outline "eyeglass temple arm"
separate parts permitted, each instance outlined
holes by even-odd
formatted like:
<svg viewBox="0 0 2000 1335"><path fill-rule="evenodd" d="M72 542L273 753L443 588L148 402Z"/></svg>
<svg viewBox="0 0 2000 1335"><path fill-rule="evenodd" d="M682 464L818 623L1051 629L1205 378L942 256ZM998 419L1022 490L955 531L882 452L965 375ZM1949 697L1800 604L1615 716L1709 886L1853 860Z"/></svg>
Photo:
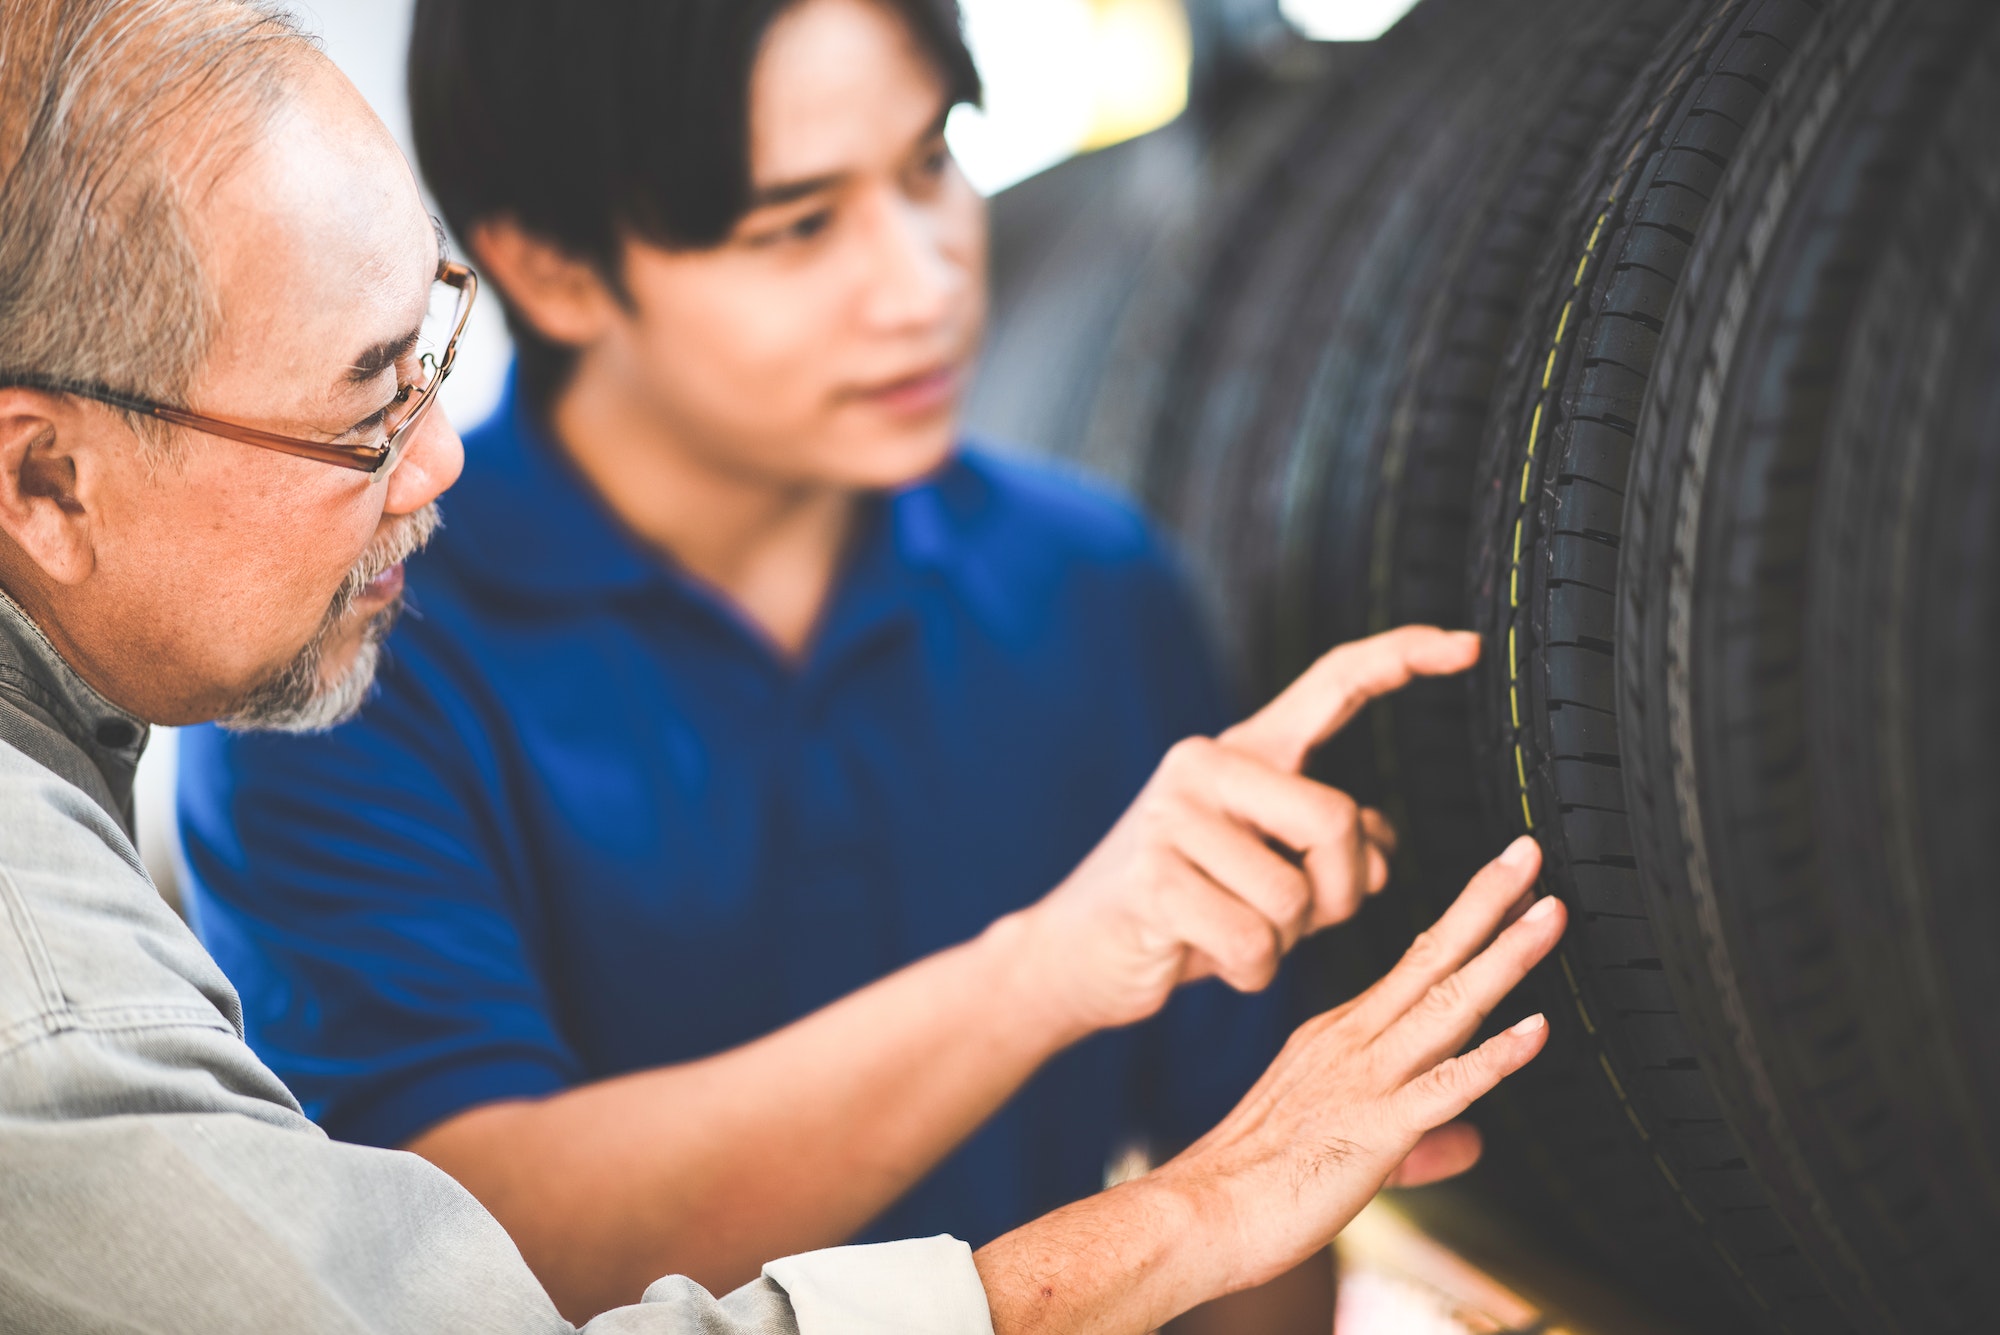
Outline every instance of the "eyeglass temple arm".
<svg viewBox="0 0 2000 1335"><path fill-rule="evenodd" d="M0 383L53 393L74 395L199 432L363 472L376 472L391 453L388 442L378 446L313 442L200 415L125 394L99 384L74 383L33 376L0 376ZM463 263L445 262L438 278L461 294L453 330L436 373L439 384L455 362L458 343L468 322L479 284L477 274ZM436 391L433 383L426 396Z"/></svg>

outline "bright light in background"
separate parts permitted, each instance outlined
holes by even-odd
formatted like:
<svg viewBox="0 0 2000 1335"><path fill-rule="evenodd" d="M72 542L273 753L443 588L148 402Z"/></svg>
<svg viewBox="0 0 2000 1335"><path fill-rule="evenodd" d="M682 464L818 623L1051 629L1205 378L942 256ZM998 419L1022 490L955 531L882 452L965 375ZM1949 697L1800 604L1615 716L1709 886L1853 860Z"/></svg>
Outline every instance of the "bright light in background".
<svg viewBox="0 0 2000 1335"><path fill-rule="evenodd" d="M1318 40L1341 41L1363 41L1376 39L1415 6L1416 0L1281 0L1281 11L1305 36Z"/></svg>
<svg viewBox="0 0 2000 1335"><path fill-rule="evenodd" d="M962 0L966 36L986 86L985 109L957 108L947 128L952 150L975 187L990 194L1082 151L1121 141L1168 123L1186 106L1191 44L1185 12L1175 0Z"/></svg>
<svg viewBox="0 0 2000 1335"><path fill-rule="evenodd" d="M1096 77L1093 119L1082 148L1099 148L1143 134L1174 120L1186 107L1193 48L1186 13L1176 0L1098 0L1089 52Z"/></svg>

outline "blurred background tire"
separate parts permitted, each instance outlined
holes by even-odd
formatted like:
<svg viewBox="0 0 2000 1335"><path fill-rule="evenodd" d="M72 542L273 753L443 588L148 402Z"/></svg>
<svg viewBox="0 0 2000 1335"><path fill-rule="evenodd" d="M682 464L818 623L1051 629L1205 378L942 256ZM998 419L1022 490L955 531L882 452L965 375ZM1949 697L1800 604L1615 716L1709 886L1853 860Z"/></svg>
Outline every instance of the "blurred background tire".
<svg viewBox="0 0 2000 1335"><path fill-rule="evenodd" d="M1993 763L1992 671L1974 688L1963 655L1983 638L1970 576L1995 517L1976 470L2000 445L1989 403L2000 360L1978 331L1993 316L2000 16L1989 3L1939 2L1858 8L1783 117L1717 195L1711 228L1689 257L1687 290L1667 322L1633 456L1620 575L1618 715L1647 904L1730 1111L1802 1243L1859 1330L1989 1331L2000 1303L1990 1256L2000 1229L1991 1003L1966 989L1969 967L1991 977L2000 924L1972 866L1938 879L1922 831L1942 783L1987 797L1983 817L1962 804L1945 842L1961 847L2000 810L1975 775ZM1947 763L1922 758L1945 735L1979 737Z"/></svg>

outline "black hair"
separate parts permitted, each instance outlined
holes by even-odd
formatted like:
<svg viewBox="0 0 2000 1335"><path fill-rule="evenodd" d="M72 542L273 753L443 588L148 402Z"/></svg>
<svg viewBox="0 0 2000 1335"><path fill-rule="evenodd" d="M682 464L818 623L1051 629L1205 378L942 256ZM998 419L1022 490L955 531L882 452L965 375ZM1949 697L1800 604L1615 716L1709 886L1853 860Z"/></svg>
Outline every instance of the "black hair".
<svg viewBox="0 0 2000 1335"><path fill-rule="evenodd" d="M617 290L622 290L620 254L627 237L684 250L720 245L747 210L751 186L748 156L749 85L764 36L775 19L801 0L417 0L408 69L409 99L419 163L447 221L462 239L480 222L504 217L593 267ZM980 100L980 78L964 41L957 0L876 0L898 15L944 77L948 105ZM542 406L566 379L574 363L574 350L544 341L510 308L523 389Z"/></svg>

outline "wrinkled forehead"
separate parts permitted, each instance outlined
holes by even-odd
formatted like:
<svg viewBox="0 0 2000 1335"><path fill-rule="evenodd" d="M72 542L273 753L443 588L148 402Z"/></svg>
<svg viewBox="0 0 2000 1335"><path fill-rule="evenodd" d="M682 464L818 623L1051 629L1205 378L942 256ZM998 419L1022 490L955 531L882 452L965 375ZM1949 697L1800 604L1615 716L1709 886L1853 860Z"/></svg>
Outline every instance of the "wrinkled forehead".
<svg viewBox="0 0 2000 1335"><path fill-rule="evenodd" d="M272 402L306 410L335 393L341 373L358 351L403 336L421 320L439 257L437 237L406 161L388 131L343 76L322 60L300 70L297 89L199 206L210 269L223 320L204 383L216 384L255 375Z"/></svg>

